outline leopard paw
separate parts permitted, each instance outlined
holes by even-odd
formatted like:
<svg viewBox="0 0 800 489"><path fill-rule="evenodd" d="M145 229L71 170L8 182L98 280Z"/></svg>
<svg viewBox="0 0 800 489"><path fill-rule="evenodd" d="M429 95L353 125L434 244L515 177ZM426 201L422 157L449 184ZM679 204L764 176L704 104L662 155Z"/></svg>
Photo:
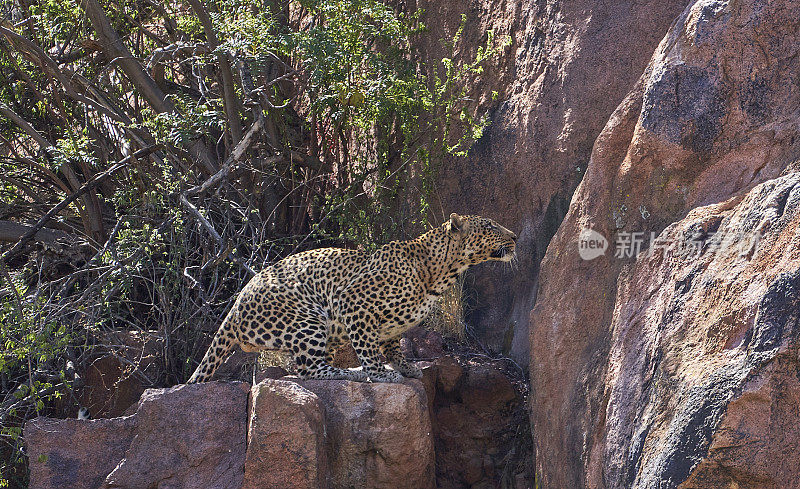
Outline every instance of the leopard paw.
<svg viewBox="0 0 800 489"><path fill-rule="evenodd" d="M368 382L368 376L366 372L360 367L355 368L351 368L345 369L348 373L347 381L348 380L359 382Z"/></svg>
<svg viewBox="0 0 800 489"><path fill-rule="evenodd" d="M397 383L402 382L404 377L400 372L393 370L382 370L384 371L369 374L369 377L372 382L387 383Z"/></svg>
<svg viewBox="0 0 800 489"><path fill-rule="evenodd" d="M407 363L406 365L400 366L395 367L402 375L409 378L420 379L424 376L422 370L412 363Z"/></svg>

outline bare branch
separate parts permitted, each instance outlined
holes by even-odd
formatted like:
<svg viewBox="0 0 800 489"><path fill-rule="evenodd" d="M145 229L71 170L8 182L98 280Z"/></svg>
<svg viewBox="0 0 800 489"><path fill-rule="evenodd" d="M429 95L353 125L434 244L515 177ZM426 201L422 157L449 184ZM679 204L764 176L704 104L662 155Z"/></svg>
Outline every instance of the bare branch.
<svg viewBox="0 0 800 489"><path fill-rule="evenodd" d="M217 53L217 58L219 62L222 77L224 109L230 125L232 138L234 144L238 143L242 136L242 128L238 113L239 106L235 91L234 82L229 56L224 53ZM219 46L219 42L210 17L207 11L200 0L188 0L192 8L200 20L207 38L211 51L216 50Z"/></svg>
<svg viewBox="0 0 800 489"><path fill-rule="evenodd" d="M50 219L77 199L88 191L94 188L100 183L116 171L127 165L131 160L144 157L162 148L162 145L154 145L142 149L124 158L104 172L96 175L90 180L86 182L77 190L68 196L49 211L33 226L9 249L0 256L0 262L5 262L10 258L18 254L22 247L36 235L36 233L44 227Z"/></svg>
<svg viewBox="0 0 800 489"><path fill-rule="evenodd" d="M81 4L101 40L104 51L108 57L114 60L155 111L160 113L174 111L174 104L169 100L153 78L148 75L139 62L131 53L119 35L113 28L101 5L95 0L82 0ZM214 159L207 147L198 140L191 144L187 148L202 170L209 174L215 173L217 169Z"/></svg>
<svg viewBox="0 0 800 489"><path fill-rule="evenodd" d="M33 226L6 220L0 220L0 241L7 242L16 242L32 229ZM41 242L49 244L54 244L60 239L65 239L75 240L76 236L57 230L42 228L34 233L32 239Z"/></svg>
<svg viewBox="0 0 800 489"><path fill-rule="evenodd" d="M64 74L52 58L45 53L40 47L25 37L18 34L12 30L0 25L0 33L21 53L31 61L40 66L46 72L60 83L70 97L93 108L99 112L112 118L119 121L119 116L108 108L89 98L77 92L70 81Z"/></svg>
<svg viewBox="0 0 800 489"><path fill-rule="evenodd" d="M228 248L224 243L222 238L209 221L199 211L193 204L189 202L185 195L181 194L179 197L181 204L188 210L190 214L198 220L203 227L213 238L221 249L225 250ZM257 272L251 268L249 264L234 256L233 261L248 271L251 275L255 275ZM217 262L218 258L213 261ZM222 254L225 254L223 250Z"/></svg>
<svg viewBox="0 0 800 489"><path fill-rule="evenodd" d="M44 150L53 146L54 145L43 136L28 122L17 114L4 103L0 102L0 113L4 114L7 117L25 132L35 140L42 150Z"/></svg>
<svg viewBox="0 0 800 489"><path fill-rule="evenodd" d="M263 117L258 117L244 136L235 147L218 172L217 172L209 178L201 185L193 188L185 192L185 196L193 196L207 192L211 188L217 185L226 179L230 173L233 165L241 160L246 152L252 145L257 135L263 127Z"/></svg>
<svg viewBox="0 0 800 489"><path fill-rule="evenodd" d="M170 112L175 108L152 78L148 75L124 43L122 39L112 26L101 5L95 0L83 0L81 4L101 42L102 47L107 56L117 64L141 93L151 107L157 112Z"/></svg>
<svg viewBox="0 0 800 489"><path fill-rule="evenodd" d="M181 194L179 198L182 205L196 218L212 237L216 241L218 245L223 246L223 240L219 234L205 216L204 217L193 204L189 202L185 195Z"/></svg>

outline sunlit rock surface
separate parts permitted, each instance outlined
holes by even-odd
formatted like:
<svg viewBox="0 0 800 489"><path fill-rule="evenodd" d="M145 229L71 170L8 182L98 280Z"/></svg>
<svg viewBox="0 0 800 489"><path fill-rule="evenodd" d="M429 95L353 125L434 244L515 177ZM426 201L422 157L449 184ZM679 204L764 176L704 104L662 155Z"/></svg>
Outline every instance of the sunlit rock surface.
<svg viewBox="0 0 800 489"><path fill-rule="evenodd" d="M800 152L800 91L797 82L800 71L800 3L787 1L757 2L698 1L688 6L668 30L635 88L618 107L595 142L589 167L543 260L537 301L531 316L531 416L537 467L543 487L737 487L797 487L797 469L789 466L782 455L798 443L791 426L797 410L784 422L779 415L796 395L796 331L797 239L796 161ZM606 254L588 262L578 252L580 234L588 228L603 235L609 243ZM748 234L735 242L746 249L709 252L710 242L722 231ZM699 246L703 253L686 259L664 252L666 246ZM760 235L758 244L747 246L753 235Z"/></svg>

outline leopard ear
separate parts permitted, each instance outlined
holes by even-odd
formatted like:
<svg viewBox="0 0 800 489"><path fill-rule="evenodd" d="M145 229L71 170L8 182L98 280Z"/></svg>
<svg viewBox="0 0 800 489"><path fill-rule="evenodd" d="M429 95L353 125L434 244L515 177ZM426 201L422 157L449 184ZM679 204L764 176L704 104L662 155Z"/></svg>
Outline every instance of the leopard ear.
<svg viewBox="0 0 800 489"><path fill-rule="evenodd" d="M464 221L462 217L455 213L450 214L449 229L452 234L458 234L463 232L464 225Z"/></svg>

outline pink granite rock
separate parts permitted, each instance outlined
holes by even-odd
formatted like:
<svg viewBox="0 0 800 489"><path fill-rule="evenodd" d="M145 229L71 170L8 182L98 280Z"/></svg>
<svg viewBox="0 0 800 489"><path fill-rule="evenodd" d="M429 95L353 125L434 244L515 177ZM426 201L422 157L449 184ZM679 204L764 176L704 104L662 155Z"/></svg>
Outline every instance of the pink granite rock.
<svg viewBox="0 0 800 489"><path fill-rule="evenodd" d="M106 477L116 466L123 457L134 436L135 417L90 420L64 419L54 419L39 417L25 423L24 433L30 469L30 489L54 489L59 488L82 489L96 489L101 487Z"/></svg>
<svg viewBox="0 0 800 489"><path fill-rule="evenodd" d="M421 382L417 380L409 380L403 383L369 383L333 380L310 380L300 383L303 387L315 393L325 406L325 419L328 442L328 457L331 474L331 488L367 487L375 489L426 489L435 487L433 442L425 392Z"/></svg>
<svg viewBox="0 0 800 489"><path fill-rule="evenodd" d="M244 471L248 393L248 385L238 382L227 383L211 382L210 383L181 385L167 389L149 389L142 395L135 417L134 436L120 463L107 477L105 487L132 489L210 488L228 489L241 487Z"/></svg>
<svg viewBox="0 0 800 489"><path fill-rule="evenodd" d="M248 432L248 444L244 470L244 489L269 488L324 489L329 487L326 447L326 431L324 423L324 408L318 396L293 381L265 379L251 389L251 405Z"/></svg>

